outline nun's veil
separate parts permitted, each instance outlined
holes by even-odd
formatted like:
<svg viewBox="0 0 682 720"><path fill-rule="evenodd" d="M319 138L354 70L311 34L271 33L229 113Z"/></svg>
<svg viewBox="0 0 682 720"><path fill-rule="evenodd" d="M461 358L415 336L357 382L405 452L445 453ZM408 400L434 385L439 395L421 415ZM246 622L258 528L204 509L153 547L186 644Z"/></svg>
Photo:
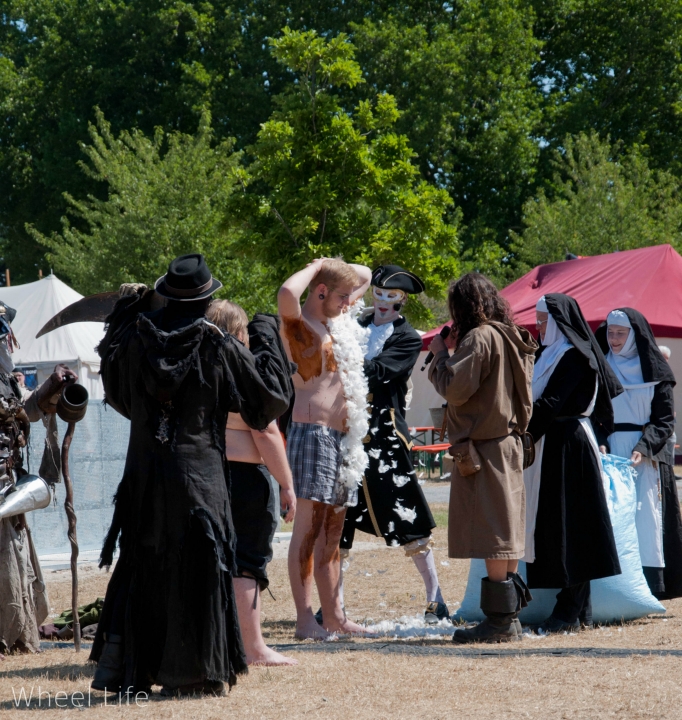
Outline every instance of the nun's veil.
<svg viewBox="0 0 682 720"><path fill-rule="evenodd" d="M578 352L588 360L590 368L597 373L598 381L598 391L593 416L595 420L602 424L609 435L613 432L613 411L611 399L622 393L623 389L607 361L601 348L584 317L576 300L569 296L557 293L545 294L548 311L553 317L562 332Z"/></svg>
<svg viewBox="0 0 682 720"><path fill-rule="evenodd" d="M617 309L625 313L630 321L635 337L635 341L642 371L643 383L662 382L670 382L674 385L676 381L672 370L660 351L656 342L652 329L646 318L637 310L627 307ZM605 320L594 333L604 355L608 354L609 348L607 337L607 324Z"/></svg>

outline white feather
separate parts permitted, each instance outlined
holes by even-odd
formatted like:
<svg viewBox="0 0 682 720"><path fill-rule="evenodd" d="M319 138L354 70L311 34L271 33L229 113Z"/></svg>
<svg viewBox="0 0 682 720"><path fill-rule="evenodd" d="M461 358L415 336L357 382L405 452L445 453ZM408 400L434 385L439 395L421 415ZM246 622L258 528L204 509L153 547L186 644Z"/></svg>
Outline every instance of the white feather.
<svg viewBox="0 0 682 720"><path fill-rule="evenodd" d="M413 523L417 516L416 510L414 509L406 508L401 505L399 501L396 502L394 509L397 515L403 520L410 523Z"/></svg>
<svg viewBox="0 0 682 720"><path fill-rule="evenodd" d="M339 481L350 489L359 486L369 461L362 442L369 430L367 404L368 385L364 370L364 360L369 332L357 323L357 317L363 308L363 302L356 302L349 311L329 321L329 328L332 339L334 356L343 387L346 404L348 431L344 434L341 444L343 458L339 474Z"/></svg>

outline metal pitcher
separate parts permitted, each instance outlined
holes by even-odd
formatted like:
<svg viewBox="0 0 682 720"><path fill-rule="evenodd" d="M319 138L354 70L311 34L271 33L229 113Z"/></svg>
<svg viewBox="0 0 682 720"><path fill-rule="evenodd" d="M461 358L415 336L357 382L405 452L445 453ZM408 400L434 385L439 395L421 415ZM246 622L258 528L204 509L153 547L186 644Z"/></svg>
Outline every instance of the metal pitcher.
<svg viewBox="0 0 682 720"><path fill-rule="evenodd" d="M50 504L52 497L49 485L43 478L35 475L25 475L16 484L13 491L0 496L0 519L44 508Z"/></svg>
<svg viewBox="0 0 682 720"><path fill-rule="evenodd" d="M66 386L59 398L56 409L58 415L64 422L71 423L79 422L85 416L88 402L88 393L85 387L77 383L73 383Z"/></svg>

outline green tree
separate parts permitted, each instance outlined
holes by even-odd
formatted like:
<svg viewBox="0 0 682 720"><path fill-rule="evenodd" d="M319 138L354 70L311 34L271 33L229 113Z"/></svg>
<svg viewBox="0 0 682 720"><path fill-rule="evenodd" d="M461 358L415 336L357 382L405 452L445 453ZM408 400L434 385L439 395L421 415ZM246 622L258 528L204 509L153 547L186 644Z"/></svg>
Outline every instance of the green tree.
<svg viewBox="0 0 682 720"><path fill-rule="evenodd" d="M361 89L368 96L385 92L393 94L402 113L395 128L408 136L423 177L437 186L446 188L463 215L461 237L468 261L490 274L501 275L500 259L509 248L509 229L519 226L522 203L532 194L539 149L536 134L541 118L541 94L530 78L534 65L540 58L540 44L533 36L534 14L523 0L468 0L429 8L413 2L409 11L396 6L388 18L372 16L353 26L353 38L367 82Z"/></svg>
<svg viewBox="0 0 682 720"><path fill-rule="evenodd" d="M247 254L271 267L277 283L315 257L342 255L346 260L372 265L397 261L426 278L428 293L440 293L459 268L459 246L456 229L457 217L447 192L421 179L407 137L394 130L400 113L392 96L380 93L374 103L363 99L354 107L343 107L342 92L363 82L361 68L354 58L354 47L343 34L327 41L312 31L302 32L285 29L281 37L272 41L273 55L294 74L295 82L275 100L276 110L260 131L256 143L247 150L252 159L249 169L250 178L240 199L236 218L244 232L241 244ZM412 316L421 319L430 317L430 312L416 300L411 307Z"/></svg>
<svg viewBox="0 0 682 720"><path fill-rule="evenodd" d="M357 85L351 105L392 92L404 114L398 121L397 131L407 136L417 156L414 160L426 181L447 189L466 217L463 239L479 261L491 253L478 251L484 242L505 246L506 228L515 223L533 175L535 145L529 137L535 111L527 80L535 46L529 31L533 15L521 0L462 0L455 4L426 0L420 3L383 0L321 3L308 0L274 3L264 0L23 0L5 0L0 17L0 238L0 246L17 280L35 279L38 265L47 270L42 248L23 229L28 222L47 235L58 229L66 208L64 190L76 198L90 194L105 199L106 187L77 170L81 144L89 142L88 125L94 121L94 105L101 108L115 135L137 129L151 137L157 127L167 132L196 133L203 110L210 110L216 140L235 137L238 149L253 143L261 126L272 114L273 101L292 81L292 72L270 54L268 38L277 36L284 25L301 30L316 29L321 37L332 37L345 30L358 44L367 82Z"/></svg>
<svg viewBox="0 0 682 720"><path fill-rule="evenodd" d="M682 175L682 118L680 102L682 95L682 1L672 0L534 0L537 18L535 36L543 43L542 56L535 65L533 75L545 98L542 134L551 149L559 148L565 136L595 129L603 139L607 136L630 147L638 146L646 149L652 166L669 170L678 176Z"/></svg>
<svg viewBox="0 0 682 720"><path fill-rule="evenodd" d="M78 291L86 294L116 289L123 282L142 282L152 285L175 256L190 252L203 252L213 273L226 285L221 294L241 303L251 312L273 306L274 295L269 293L264 270L256 263L237 258L232 251L233 238L225 233L224 212L240 175L240 153L234 153L230 141L213 144L209 117L205 116L196 134L166 133L159 129L151 139L138 130L114 136L102 113L97 112L97 126L90 126L91 145L82 147L89 161L80 163L81 170L91 179L106 186L106 200L90 195L82 201L66 194L69 212L62 220L62 231L46 236L29 227L34 238L48 250L48 259L57 271L69 277Z"/></svg>
<svg viewBox="0 0 682 720"><path fill-rule="evenodd" d="M514 236L520 260L519 274L538 264L562 260L567 252L579 255L594 255L658 244L669 243L682 250L682 207L679 181L670 173L650 169L645 157L636 149L625 152L621 143L611 145L609 141L601 141L595 132L564 139L564 153L555 152L553 159L555 174L551 185L524 205L524 232Z"/></svg>

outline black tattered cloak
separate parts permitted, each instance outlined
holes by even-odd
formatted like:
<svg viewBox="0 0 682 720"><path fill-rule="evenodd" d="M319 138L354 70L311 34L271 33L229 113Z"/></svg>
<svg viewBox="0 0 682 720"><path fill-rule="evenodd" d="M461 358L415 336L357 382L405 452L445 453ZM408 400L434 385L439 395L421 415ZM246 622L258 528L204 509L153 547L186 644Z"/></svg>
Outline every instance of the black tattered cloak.
<svg viewBox="0 0 682 720"><path fill-rule="evenodd" d="M114 518L102 554L102 565L110 565L116 541L120 534L120 555L109 584L91 660L98 660L106 632L125 636L125 686L148 687L151 683L175 687L214 679L234 684L237 674L246 671L232 583L235 568L234 535L229 498L229 475L225 456L224 435L228 412L239 412L249 425L262 430L288 407L291 389L290 366L283 352L275 318L260 316L251 332L252 353L231 335L224 336L203 317L177 316L168 308L148 313L149 294L123 298L116 306L99 349L102 360L102 377L108 404L132 421L124 474L116 494Z"/></svg>
<svg viewBox="0 0 682 720"><path fill-rule="evenodd" d="M358 505L347 510L340 547L346 549L352 548L356 530L383 537L387 545L405 545L417 539L428 538L436 524L415 473L410 456L411 440L405 416L406 399L409 379L420 352L422 343L420 336L402 316L394 322L394 331L386 341L380 353L371 360L365 360L364 369L369 386L371 413L368 436L365 440L365 450L368 454L369 462L358 496ZM372 314L359 321L365 328L372 323Z"/></svg>
<svg viewBox="0 0 682 720"><path fill-rule="evenodd" d="M567 350L555 368L542 394L533 404L533 413L528 429L536 442L545 436L535 534L535 562L526 565L529 587L564 588L591 580L621 574L620 566L598 460L579 419L589 408L595 393L595 382L600 380L593 416L609 427L613 425L613 412L610 399L622 391L574 299L561 294L547 294L546 299L548 309L573 347Z"/></svg>

